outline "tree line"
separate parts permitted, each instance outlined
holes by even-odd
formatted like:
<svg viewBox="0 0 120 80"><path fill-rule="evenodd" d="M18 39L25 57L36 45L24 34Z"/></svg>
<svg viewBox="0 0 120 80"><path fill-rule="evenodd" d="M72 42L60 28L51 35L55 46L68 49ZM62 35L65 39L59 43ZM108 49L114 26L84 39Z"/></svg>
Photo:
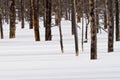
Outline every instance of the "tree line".
<svg viewBox="0 0 120 80"><path fill-rule="evenodd" d="M83 47L83 43L87 43L88 39L88 26L90 23L91 41L91 59L97 59L97 33L99 33L101 29L106 32L108 33L108 52L113 52L114 50L114 37L116 41L120 41L120 26L119 22L120 20L119 16L120 10L119 12L120 6L120 0L0 0L0 38L2 39L4 38L3 29L3 23L8 23L10 28L9 33L9 38L14 38L16 37L15 33L16 29L16 20L19 20L21 23L21 29L24 29L25 25L25 21L29 23L29 29L33 29L34 31L35 42L36 41L40 41L40 35L39 22L39 18L43 17L43 22L45 30L45 39L46 41L50 41L52 40L51 27L54 26L59 26L60 40L61 51L64 52L62 35L61 22L61 18L65 18L65 20L67 20L71 21L71 35L75 36L74 37L75 43L75 52L77 57L79 55L78 36L76 24L78 23L82 23L82 49ZM53 25L51 24L52 16L53 14L55 17L55 24ZM83 37L85 37L85 40L83 40ZM102 20L102 22L99 21ZM85 19L85 24L84 21ZM86 25L85 27L84 24ZM85 33L84 31L85 28ZM115 33L115 37L114 35Z"/></svg>

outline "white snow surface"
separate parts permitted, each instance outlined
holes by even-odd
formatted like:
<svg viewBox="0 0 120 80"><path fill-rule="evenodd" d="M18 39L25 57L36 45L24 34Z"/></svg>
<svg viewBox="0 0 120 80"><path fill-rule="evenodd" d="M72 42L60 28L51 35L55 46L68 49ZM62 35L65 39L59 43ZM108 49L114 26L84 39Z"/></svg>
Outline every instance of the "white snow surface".
<svg viewBox="0 0 120 80"><path fill-rule="evenodd" d="M53 40L51 41L45 41L44 38L44 29L42 24L44 23L40 22L40 35L41 41L39 42L35 42L34 39L34 31L29 29L29 27L28 23L25 23L25 29L21 29L20 22L17 24L16 31L16 38L14 39L9 39L9 25L5 24L4 25L4 39L0 39L0 80L120 80L120 42L114 42L114 52L110 53L107 52L107 33L101 30L101 33L98 33L98 51L98 56L97 60L90 60L90 35L87 37L89 38L88 43L84 43L84 51L82 51L81 46L81 29L78 28L79 46L79 56L75 56L74 42L74 38L71 34L71 23L68 21L64 21L63 19L62 24L63 39L64 45L64 53L62 54L60 49L59 36L59 31L58 27L53 27L52 30L52 36ZM88 31L88 34L90 34L90 31ZM77 24L80 25L81 27L81 24Z"/></svg>

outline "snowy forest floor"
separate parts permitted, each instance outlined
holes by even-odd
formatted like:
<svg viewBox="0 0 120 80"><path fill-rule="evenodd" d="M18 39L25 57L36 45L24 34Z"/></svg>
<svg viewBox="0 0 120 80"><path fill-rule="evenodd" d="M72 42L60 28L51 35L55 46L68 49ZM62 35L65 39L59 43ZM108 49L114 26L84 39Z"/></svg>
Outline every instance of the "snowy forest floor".
<svg viewBox="0 0 120 80"><path fill-rule="evenodd" d="M25 23L25 29L20 29L20 23L17 24L16 37L15 39L9 39L8 35L9 33L9 29L7 24L4 24L4 39L0 40L0 80L120 80L120 42L114 42L114 52L110 53L107 52L107 33L103 31L100 32L102 33L98 33L98 59L96 60L90 60L90 40L89 38L88 43L84 43L84 51L81 50L81 29L78 28L79 46L80 51L78 57L75 56L74 45L74 38L71 34L71 23L68 21L62 21L63 43L64 41L64 53L62 54L60 50L59 35L59 31L58 27L53 27L52 30L52 36L53 40L51 41L44 41L44 29L42 26L42 22L40 22L40 29L41 41L39 42L35 42L34 39L34 32L28 28L29 24ZM89 34L88 38L91 36ZM87 33L90 34L90 31Z"/></svg>

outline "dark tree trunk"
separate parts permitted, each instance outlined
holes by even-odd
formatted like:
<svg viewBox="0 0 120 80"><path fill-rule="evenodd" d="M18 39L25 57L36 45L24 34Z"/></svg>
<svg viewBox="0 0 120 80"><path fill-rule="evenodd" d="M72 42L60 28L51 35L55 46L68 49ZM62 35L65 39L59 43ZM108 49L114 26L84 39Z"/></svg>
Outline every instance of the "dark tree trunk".
<svg viewBox="0 0 120 80"><path fill-rule="evenodd" d="M44 11L42 12L44 12L43 15L43 24L45 28L46 26L46 0L43 0Z"/></svg>
<svg viewBox="0 0 120 80"><path fill-rule="evenodd" d="M99 19L98 6L98 0L96 0L95 3L95 25L97 28L97 34L99 31Z"/></svg>
<svg viewBox="0 0 120 80"><path fill-rule="evenodd" d="M15 0L10 0L10 33L9 37L11 38L15 38L15 29L16 31L15 22Z"/></svg>
<svg viewBox="0 0 120 80"><path fill-rule="evenodd" d="M108 30L108 52L113 52L114 48L113 50L114 44L113 46L114 42L114 29L113 16L113 11L112 2L114 1L110 0L106 0L106 9L107 13L106 11L107 18L107 22Z"/></svg>
<svg viewBox="0 0 120 80"><path fill-rule="evenodd" d="M86 16L86 23L85 36L85 41L83 42L87 43L88 41L88 29L89 21L89 17L87 13Z"/></svg>
<svg viewBox="0 0 120 80"><path fill-rule="evenodd" d="M24 0L21 0L21 28L24 28Z"/></svg>
<svg viewBox="0 0 120 80"><path fill-rule="evenodd" d="M97 59L97 34L96 36L97 31L97 27L95 25L95 20L94 9L95 11L94 6L94 0L90 0L90 21L91 35L91 59L94 59L92 60Z"/></svg>
<svg viewBox="0 0 120 80"><path fill-rule="evenodd" d="M58 15L58 8L59 10L58 5L58 0L55 0L55 25L57 26L59 24Z"/></svg>
<svg viewBox="0 0 120 80"><path fill-rule="evenodd" d="M63 43L62 35L61 22L61 13L60 15L61 11L61 4L60 6L61 0L57 0L58 2L59 7L57 8L59 8L58 11L58 22L60 35L60 41L61 51L63 54L64 50Z"/></svg>
<svg viewBox="0 0 120 80"><path fill-rule="evenodd" d="M104 11L104 28L107 29L107 20L106 11Z"/></svg>
<svg viewBox="0 0 120 80"><path fill-rule="evenodd" d="M32 11L32 7L31 0L30 1L30 13L29 11L30 15L29 26L30 29L33 29L33 23L32 14L33 16Z"/></svg>
<svg viewBox="0 0 120 80"><path fill-rule="evenodd" d="M78 39L78 36L76 24L76 14L75 16L76 11L75 4L75 0L73 0L72 3L72 27L74 31L72 32L74 32L75 44L75 51L77 57L79 54Z"/></svg>
<svg viewBox="0 0 120 80"><path fill-rule="evenodd" d="M51 40L52 40L51 31L51 0L46 0L46 20L45 33L45 39L46 41Z"/></svg>
<svg viewBox="0 0 120 80"><path fill-rule="evenodd" d="M116 41L120 41L120 34L119 36L120 32L119 29L120 31L119 22L119 1L117 0L115 0L115 7L116 11L115 9L116 13L116 17L115 15L116 23L115 22L116 27Z"/></svg>
<svg viewBox="0 0 120 80"><path fill-rule="evenodd" d="M2 24L2 20L1 9L0 12L0 38L3 39L3 29Z"/></svg>
<svg viewBox="0 0 120 80"><path fill-rule="evenodd" d="M38 10L38 6L39 8L38 3L39 3L38 0L31 0L32 8L32 15L33 13L32 17L34 28L35 41L40 41L39 32L39 20L38 13L39 15Z"/></svg>

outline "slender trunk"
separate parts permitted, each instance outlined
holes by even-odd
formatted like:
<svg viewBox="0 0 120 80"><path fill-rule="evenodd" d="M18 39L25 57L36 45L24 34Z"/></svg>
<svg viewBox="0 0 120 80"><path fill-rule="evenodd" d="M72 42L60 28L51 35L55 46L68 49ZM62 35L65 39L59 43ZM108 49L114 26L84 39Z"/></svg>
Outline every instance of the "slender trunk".
<svg viewBox="0 0 120 80"><path fill-rule="evenodd" d="M0 38L3 39L3 27L2 27L2 16L1 16L1 12L0 12ZM1 10L0 10L1 11Z"/></svg>
<svg viewBox="0 0 120 80"><path fill-rule="evenodd" d="M22 19L21 24L21 28L24 28L24 0L21 0L21 21Z"/></svg>
<svg viewBox="0 0 120 80"><path fill-rule="evenodd" d="M61 0L59 0L59 5L58 14L58 22L59 26L60 38L60 42L61 50L62 54L64 51L63 42L62 35L61 22L61 13L60 15L61 9L61 5L60 7ZM58 1L58 0L57 0L57 1Z"/></svg>
<svg viewBox="0 0 120 80"><path fill-rule="evenodd" d="M94 8L94 0L90 0L90 21L91 35L91 59L94 59L92 60L97 59L97 34L96 36L97 30L96 32L97 27L95 25L95 21Z"/></svg>
<svg viewBox="0 0 120 80"><path fill-rule="evenodd" d="M88 30L89 18L88 14L86 14L86 23L85 36L85 41L83 42L87 43L88 39Z"/></svg>
<svg viewBox="0 0 120 80"><path fill-rule="evenodd" d="M104 28L107 29L107 20L106 11L104 11Z"/></svg>
<svg viewBox="0 0 120 80"><path fill-rule="evenodd" d="M120 31L119 22L119 1L117 0L115 0L115 7L116 11L115 9L116 13L116 18L115 16L116 21L115 26L116 24L116 41L120 41L120 35L119 35L120 33L119 29Z"/></svg>
<svg viewBox="0 0 120 80"><path fill-rule="evenodd" d="M46 0L43 0L43 5L44 7L43 11L44 9L43 13L44 11L43 16L43 24L45 28L46 26Z"/></svg>
<svg viewBox="0 0 120 80"><path fill-rule="evenodd" d="M33 16L32 11L32 7L31 0L30 1L30 14L29 27L31 29L33 29L33 23L32 14Z"/></svg>
<svg viewBox="0 0 120 80"><path fill-rule="evenodd" d="M46 0L46 21L45 34L45 40L48 41L48 40L52 40L51 31L51 0Z"/></svg>
<svg viewBox="0 0 120 80"><path fill-rule="evenodd" d="M79 54L78 39L78 36L76 24L76 14L75 16L76 11L75 4L75 0L73 0L72 3L72 27L74 28L73 31L74 29L73 33L74 31L75 44L75 51L77 57Z"/></svg>
<svg viewBox="0 0 120 80"><path fill-rule="evenodd" d="M95 25L97 28L97 34L99 31L99 18L98 9L97 11L98 7L98 0L95 0Z"/></svg>
<svg viewBox="0 0 120 80"><path fill-rule="evenodd" d="M114 48L113 50L114 44L113 46L114 42L114 30L113 17L113 13L112 0L106 0L106 9L107 13L106 11L107 18L107 22L108 32L108 52L113 52Z"/></svg>
<svg viewBox="0 0 120 80"><path fill-rule="evenodd" d="M58 0L55 0L55 25L57 26L59 24L58 19L58 8L59 10L58 5Z"/></svg>
<svg viewBox="0 0 120 80"><path fill-rule="evenodd" d="M11 38L15 38L15 29L16 31L15 22L15 0L10 0L10 4L11 2L10 7L10 33L9 37Z"/></svg>
<svg viewBox="0 0 120 80"><path fill-rule="evenodd" d="M82 52L84 49L84 43L83 39L84 35L84 0L82 0L83 9L81 10L83 10L82 13L82 38L81 42L82 46Z"/></svg>

